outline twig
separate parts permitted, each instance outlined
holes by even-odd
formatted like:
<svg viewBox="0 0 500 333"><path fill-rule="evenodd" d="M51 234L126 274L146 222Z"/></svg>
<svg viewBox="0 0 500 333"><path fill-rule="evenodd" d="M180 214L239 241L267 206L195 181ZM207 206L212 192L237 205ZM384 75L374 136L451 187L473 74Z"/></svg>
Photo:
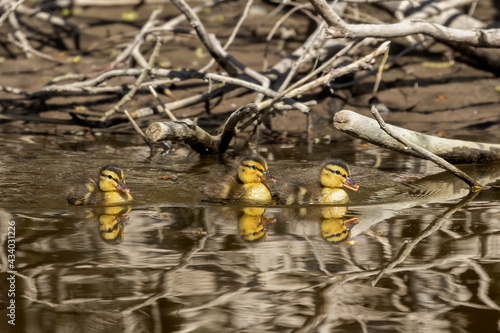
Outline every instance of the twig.
<svg viewBox="0 0 500 333"><path fill-rule="evenodd" d="M283 96L287 95L291 91L299 87L303 84L319 74L327 68L331 66L333 62L337 60L340 57L344 55L353 47L356 42L351 40L347 45L328 60L326 61L319 67L298 81L291 85L281 92L278 96L274 97L273 101L277 101Z"/></svg>
<svg viewBox="0 0 500 333"><path fill-rule="evenodd" d="M231 34L226 42L223 47L223 50L227 50L234 40L242 24L248 15L249 12L254 0L247 0L247 3L241 16ZM207 65L206 65L199 71L201 72L205 72L215 63L215 59L213 58L212 58Z"/></svg>
<svg viewBox="0 0 500 333"><path fill-rule="evenodd" d="M151 93L155 98L158 102L162 110L172 121L176 121L177 119L172 113L170 110L164 103L158 95L155 89L150 85L148 87Z"/></svg>
<svg viewBox="0 0 500 333"><path fill-rule="evenodd" d="M373 61L375 57L386 52L389 47L390 42L386 41L379 46L376 50L371 53L348 65L343 67L334 69L329 73L325 75L314 81L310 82L287 93L284 97L289 97L296 96L302 94L307 91L311 90L322 85L328 84L333 79L359 70L367 67Z"/></svg>
<svg viewBox="0 0 500 333"><path fill-rule="evenodd" d="M267 57L269 50L269 45L276 31L283 22L296 11L305 7L308 4L303 4L301 5L293 8L287 13L277 21L271 30L268 34L266 38L266 43L263 57L265 62L264 64L264 68L268 67L267 66ZM301 55L302 58L305 54L305 53ZM283 86L283 84L280 85Z"/></svg>
<svg viewBox="0 0 500 333"><path fill-rule="evenodd" d="M17 9L25 0L19 0L15 3L6 3L4 6L4 12L0 17L0 28L10 14L11 13ZM1 2L0 5L2 5Z"/></svg>
<svg viewBox="0 0 500 333"><path fill-rule="evenodd" d="M141 29L139 33L135 36L134 41L127 46L124 51L122 51L109 66L102 71L107 71L113 69L120 63L130 56L136 47L140 46L144 41L145 36L149 33L149 29L156 23L156 18L161 12L161 10L157 9L152 12L148 20Z"/></svg>
<svg viewBox="0 0 500 333"><path fill-rule="evenodd" d="M23 50L28 58L29 58L33 55L48 61L62 64L67 63L67 61L59 59L52 57L33 48L29 43L25 37L24 33L18 31L16 35L17 39L13 37L10 33L7 36L9 41L15 45Z"/></svg>
<svg viewBox="0 0 500 333"><path fill-rule="evenodd" d="M209 35L208 38L212 41L212 45L217 52L226 59L227 59L238 68L251 78L255 79L257 81L261 84L262 88L267 89L270 87L270 79L247 66L246 66L224 50L222 48L217 40L214 35ZM256 97L255 102L257 103L261 101L264 95L265 94L261 93Z"/></svg>
<svg viewBox="0 0 500 333"><path fill-rule="evenodd" d="M382 78L382 74L385 66L385 64L388 58L389 53L389 49L387 49L381 62L378 69L375 82L373 89L373 94L375 95L377 92Z"/></svg>
<svg viewBox="0 0 500 333"><path fill-rule="evenodd" d="M221 66L228 74L232 76L237 75L237 71L231 63L214 47L213 42L209 37L201 21L196 14L187 3L183 0L172 0L172 2L186 17L191 25L197 33L200 40L211 55Z"/></svg>
<svg viewBox="0 0 500 333"><path fill-rule="evenodd" d="M16 13L28 16L31 18L35 18L39 20L47 22L53 25L71 30L73 32L75 40L74 39L76 49L79 49L80 37L80 27L77 25L69 22L57 16L52 13L49 13L35 9L30 8L22 5L16 9Z"/></svg>
<svg viewBox="0 0 500 333"><path fill-rule="evenodd" d="M476 191L482 189L482 185L462 171L451 164L442 158L415 144L411 142L404 137L393 131L388 127L375 106L371 106L371 111L374 116L378 122L381 129L394 138L406 146L410 147L419 154L422 158L430 160L435 163L439 166L450 172L471 186L473 191Z"/></svg>
<svg viewBox="0 0 500 333"><path fill-rule="evenodd" d="M329 6L325 0L310 0L310 2L313 6L318 14L323 17L323 18L329 26L333 26L338 28L339 30L344 32L347 31L347 25L333 9Z"/></svg>
<svg viewBox="0 0 500 333"><path fill-rule="evenodd" d="M220 137L219 154L223 154L226 151L229 144L235 133L235 129L237 125L244 117L250 113L256 113L258 110L257 105L253 103L249 103L241 107L232 113L225 123L223 131Z"/></svg>
<svg viewBox="0 0 500 333"><path fill-rule="evenodd" d="M106 121L107 118L119 110L121 107L132 99L145 78L149 73L153 66L159 54L159 51L162 44L159 38L151 55L149 61L146 66L142 71L132 88L128 93L123 96L119 102L115 104L113 108L105 113L101 119L101 121Z"/></svg>
<svg viewBox="0 0 500 333"><path fill-rule="evenodd" d="M151 149L153 149L152 143L150 141L132 117L127 110L124 110L124 112L127 117L136 131L150 148Z"/></svg>

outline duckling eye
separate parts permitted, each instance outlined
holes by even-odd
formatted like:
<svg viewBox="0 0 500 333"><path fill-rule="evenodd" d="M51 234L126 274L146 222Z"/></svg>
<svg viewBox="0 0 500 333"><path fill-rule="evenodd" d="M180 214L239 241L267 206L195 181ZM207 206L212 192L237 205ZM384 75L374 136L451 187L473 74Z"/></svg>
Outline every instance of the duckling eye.
<svg viewBox="0 0 500 333"><path fill-rule="evenodd" d="M111 180L114 178L110 175L108 175L107 178Z"/></svg>
<svg viewBox="0 0 500 333"><path fill-rule="evenodd" d="M341 175L341 172L339 170L335 170L335 172L337 175Z"/></svg>
<svg viewBox="0 0 500 333"><path fill-rule="evenodd" d="M252 165L252 169L257 170L257 166L256 165Z"/></svg>

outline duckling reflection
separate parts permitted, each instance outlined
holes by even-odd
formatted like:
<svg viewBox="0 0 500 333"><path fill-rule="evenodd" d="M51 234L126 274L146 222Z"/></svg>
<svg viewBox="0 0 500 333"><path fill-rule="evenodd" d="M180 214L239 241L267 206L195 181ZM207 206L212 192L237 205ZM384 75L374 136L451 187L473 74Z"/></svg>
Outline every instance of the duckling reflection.
<svg viewBox="0 0 500 333"><path fill-rule="evenodd" d="M357 216L349 219L339 218L335 218L323 219L321 222L321 234L324 240L331 243L336 243L350 239L352 228L359 223Z"/></svg>
<svg viewBox="0 0 500 333"><path fill-rule="evenodd" d="M346 216L347 212L347 207L343 206L335 206L321 207L318 206L314 207L299 207L283 208L279 218L280 222L279 226L287 229L281 231L303 237L319 238L329 243L337 243L347 241L351 236L351 231L359 222L357 217L352 217Z"/></svg>
<svg viewBox="0 0 500 333"><path fill-rule="evenodd" d="M250 242L260 241L265 240L268 234L268 230L270 225L276 223L276 219L266 219L264 216L265 208L253 207L246 207L241 209L238 215L238 233L241 238L245 241Z"/></svg>
<svg viewBox="0 0 500 333"><path fill-rule="evenodd" d="M103 241L111 245L116 245L121 243L124 238L124 232L125 222L129 220L130 216L125 215L131 211L132 207L128 205L124 206L102 207L93 207L87 216L88 221L94 221L99 223L99 234Z"/></svg>

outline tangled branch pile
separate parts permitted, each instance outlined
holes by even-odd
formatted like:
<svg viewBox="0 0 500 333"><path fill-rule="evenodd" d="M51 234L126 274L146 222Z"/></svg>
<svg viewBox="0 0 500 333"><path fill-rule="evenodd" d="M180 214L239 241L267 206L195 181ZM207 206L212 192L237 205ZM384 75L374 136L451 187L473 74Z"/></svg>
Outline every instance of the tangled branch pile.
<svg viewBox="0 0 500 333"><path fill-rule="evenodd" d="M336 1L329 5L325 0L312 0L308 2L256 3L252 0L240 1L203 1L196 7L194 1L172 0L178 14L173 16L174 9L170 4L162 10L143 3L139 6L150 15L132 34L116 31L105 39L100 35L92 45L86 39L94 33L93 27L102 24L103 19L90 20L75 14L78 5L101 6L105 1L71 1L73 7L61 0L53 3L56 7L47 8L45 2L30 6L22 0L2 0L1 5L0 29L5 33L1 37L8 59L4 58L4 65L16 61L27 66L41 67L54 64L53 72L64 73L46 80L32 68L33 82L19 84L29 90L3 82L0 87L1 121L8 122L19 120L122 130L129 120L125 111L133 109L129 115L144 127L153 123L145 136L150 140L176 139L177 130L159 137L159 127L172 125L154 123L168 116L174 123L179 118L202 117L208 119L215 113L227 114L238 107L252 102L251 111L238 115L238 127L232 122L226 132L235 133L247 128L252 134L258 128L272 131L270 119L276 114L295 109L309 116L322 91L332 93L336 79L354 73L373 73L376 57L388 52L389 40L404 36L406 48L400 55L438 40L464 52L477 61L491 66L491 71L498 73L500 36L500 29L485 29L483 23L465 14L464 9L474 10L474 0L412 1L382 2L370 0L366 8L379 8L393 16L393 24L377 24L380 20L359 8L356 0ZM206 53L210 55L203 66L198 58L194 67L180 60L180 66L168 59L175 52L180 59ZM198 151L219 152L220 137L205 135L209 140L210 149L202 146ZM224 24L216 26L206 14L209 10L213 13L222 12L220 16ZM163 106L149 92L150 87L170 101ZM186 131L204 131L193 122ZM268 9L266 16L257 16L257 9ZM102 54L103 49L110 45L112 51ZM223 144L225 149L230 139L226 136ZM293 27L292 20L301 24ZM305 128L310 129L310 120ZM181 135L178 140L187 139Z"/></svg>

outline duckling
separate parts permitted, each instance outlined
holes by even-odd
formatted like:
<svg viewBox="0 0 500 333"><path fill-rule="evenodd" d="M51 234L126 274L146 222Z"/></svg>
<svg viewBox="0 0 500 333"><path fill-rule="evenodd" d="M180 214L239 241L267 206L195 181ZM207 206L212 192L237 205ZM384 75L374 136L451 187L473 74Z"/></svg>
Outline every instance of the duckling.
<svg viewBox="0 0 500 333"><path fill-rule="evenodd" d="M297 180L286 184L281 188L280 204L288 205L297 204L340 204L347 203L349 199L348 195L344 189L344 187L354 191L358 190L359 186L351 177L349 166L343 160L337 159L329 159L324 162L321 168L319 179L307 179Z"/></svg>
<svg viewBox="0 0 500 333"><path fill-rule="evenodd" d="M133 200L130 189L126 186L122 169L114 165L109 165L101 168L99 175L99 180L89 178L84 182L70 187L67 199L68 204L75 205L113 205L122 204Z"/></svg>
<svg viewBox="0 0 500 333"><path fill-rule="evenodd" d="M253 154L242 159L236 170L213 179L213 181L205 187L204 194L212 199L233 199L257 202L260 203L270 202L273 198L270 190L262 181L276 182L276 178L269 173L267 164L263 157L257 154Z"/></svg>

